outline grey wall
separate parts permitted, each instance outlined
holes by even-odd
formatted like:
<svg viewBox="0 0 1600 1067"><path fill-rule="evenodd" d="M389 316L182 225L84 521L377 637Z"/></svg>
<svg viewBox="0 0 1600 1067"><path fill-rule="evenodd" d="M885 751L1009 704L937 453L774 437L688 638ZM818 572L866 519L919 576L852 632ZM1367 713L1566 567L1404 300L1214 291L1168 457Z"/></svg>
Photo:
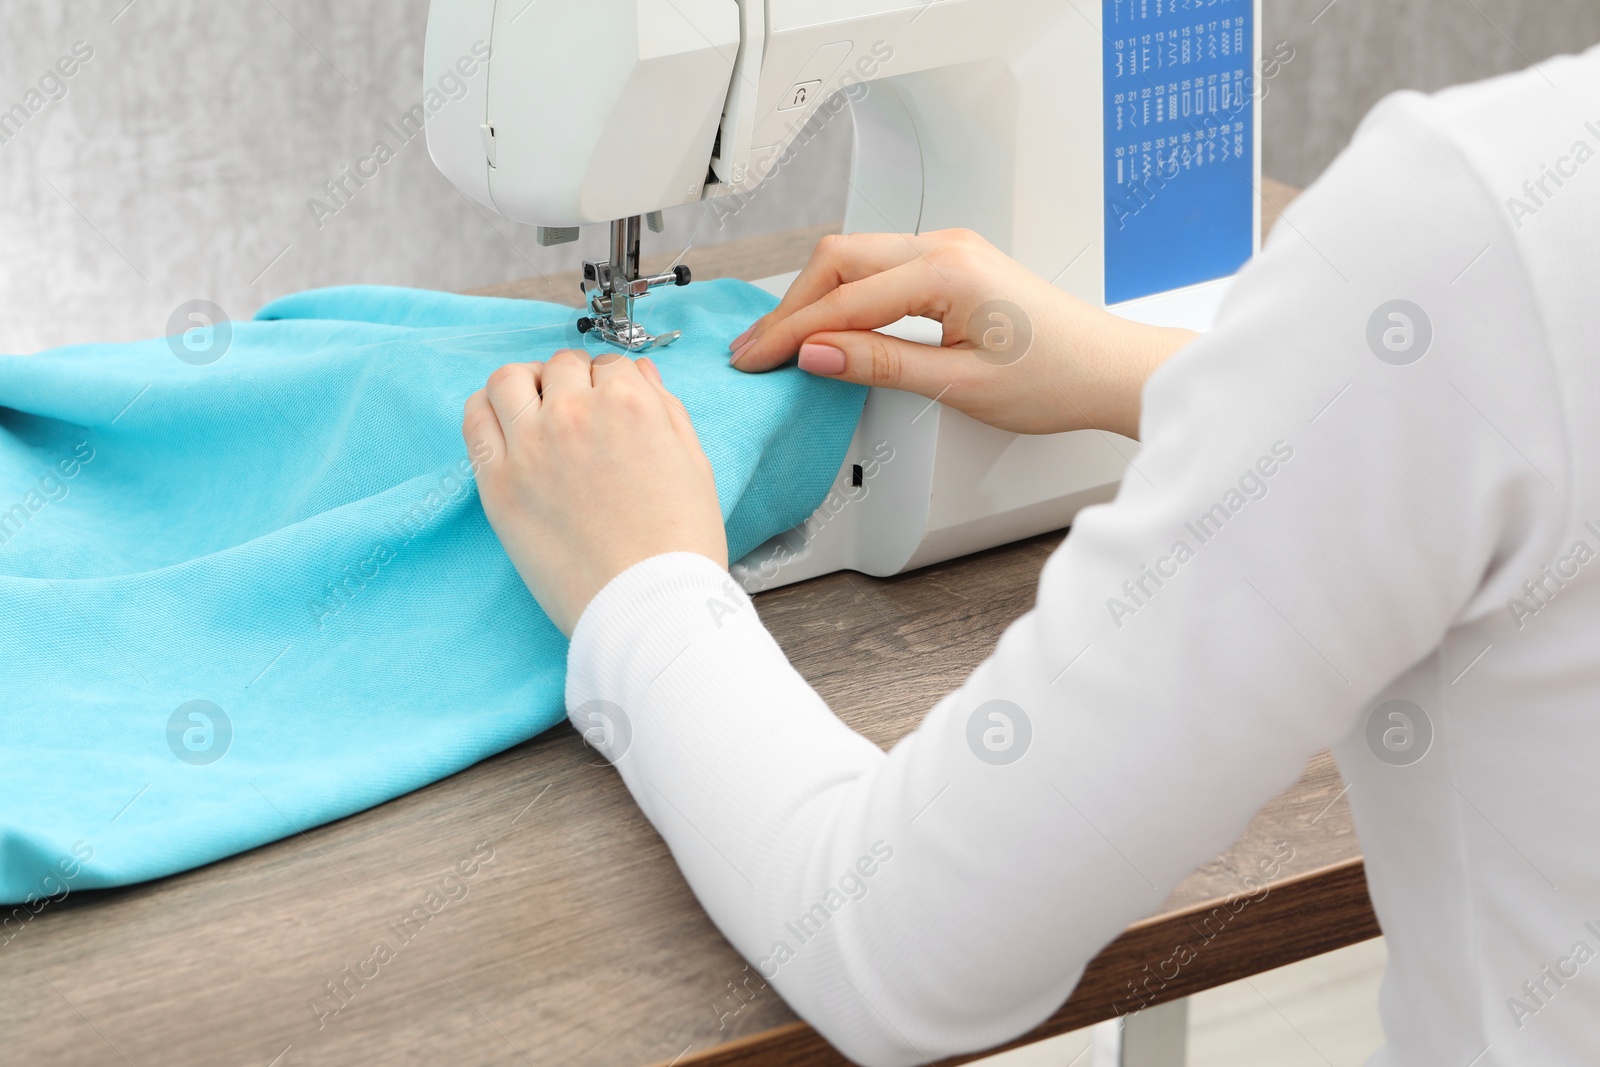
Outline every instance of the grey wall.
<svg viewBox="0 0 1600 1067"><path fill-rule="evenodd" d="M459 289L576 265L581 247L538 248L530 229L486 217L437 175L420 140L407 144L342 210L318 227L306 204L341 167L367 154L384 125L418 101L425 0L0 0L0 111L20 102L80 39L94 54L69 80L0 149L0 352L24 352L56 344L160 335L177 304L206 297L240 318L273 296L317 285L370 282ZM1266 104L1266 172L1303 185L1337 153L1370 103L1394 87L1433 88L1523 66L1526 62L1600 41L1600 4L1589 0L1336 0L1266 0L1266 42L1288 41L1296 53L1272 81ZM832 125L726 226L700 206L674 209L658 248L674 248L839 218L842 213L849 122Z"/></svg>
<svg viewBox="0 0 1600 1067"><path fill-rule="evenodd" d="M1385 94L1402 88L1433 90L1523 68L1557 53L1579 51L1600 42L1600 4L1593 0L1333 0L1264 0L1264 43L1269 54L1275 41L1288 41L1296 55L1270 83L1264 106L1263 163L1265 173L1296 185L1310 184L1348 141L1361 117Z"/></svg>

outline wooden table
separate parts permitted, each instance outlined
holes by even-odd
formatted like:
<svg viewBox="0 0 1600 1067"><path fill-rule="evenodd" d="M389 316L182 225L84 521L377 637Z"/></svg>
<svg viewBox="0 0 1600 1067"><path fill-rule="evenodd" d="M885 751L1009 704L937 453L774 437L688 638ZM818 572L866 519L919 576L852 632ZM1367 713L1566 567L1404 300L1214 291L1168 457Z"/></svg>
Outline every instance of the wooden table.
<svg viewBox="0 0 1600 1067"><path fill-rule="evenodd" d="M615 774L565 723L532 741L388 804L200 870L124 890L71 893L0 938L0 1061L45 1064L308 1064L819 1065L845 1062L793 1015L715 930ZM1330 759L1319 756L1299 783L1263 810L1232 849L1182 882L1158 915L1133 926L1099 954L1071 999L1023 1044L1137 1008L1129 982L1144 983L1184 943L1195 954L1162 989L1151 980L1144 1002L1165 1001L1378 935L1343 789ZM1030 606L1039 569L1062 535L1052 534L884 581L843 573L760 594L757 608L796 666L850 725L885 747L905 734L991 650L1004 626ZM803 261L815 231L689 253L698 275L776 273ZM1290 857L1263 894L1242 881L1273 855ZM474 876L445 883L447 868L493 851ZM380 940L389 956L372 965Z"/></svg>

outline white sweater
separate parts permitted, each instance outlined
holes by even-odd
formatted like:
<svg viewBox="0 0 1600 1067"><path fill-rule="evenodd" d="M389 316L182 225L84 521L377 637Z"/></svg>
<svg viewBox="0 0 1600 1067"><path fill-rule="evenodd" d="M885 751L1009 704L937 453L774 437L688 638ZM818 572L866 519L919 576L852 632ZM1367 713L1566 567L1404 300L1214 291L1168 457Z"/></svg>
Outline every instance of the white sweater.
<svg viewBox="0 0 1600 1067"><path fill-rule="evenodd" d="M1143 392L1142 448L1114 503L1087 509L1041 573L1036 606L1007 629L994 654L887 754L843 725L791 666L725 572L694 554L658 555L615 578L582 614L570 650L569 709L607 700L625 711L632 734L617 767L713 920L797 1012L855 1061L894 1066L987 1047L1030 1030L1064 1001L1094 954L1129 924L1154 912L1180 879L1230 846L1260 806L1296 780L1309 756L1332 746L1344 774L1391 963L1382 990L1386 1067L1600 1064L1600 361L1600 51L1478 85L1388 98L1237 279L1215 328L1156 371Z"/></svg>

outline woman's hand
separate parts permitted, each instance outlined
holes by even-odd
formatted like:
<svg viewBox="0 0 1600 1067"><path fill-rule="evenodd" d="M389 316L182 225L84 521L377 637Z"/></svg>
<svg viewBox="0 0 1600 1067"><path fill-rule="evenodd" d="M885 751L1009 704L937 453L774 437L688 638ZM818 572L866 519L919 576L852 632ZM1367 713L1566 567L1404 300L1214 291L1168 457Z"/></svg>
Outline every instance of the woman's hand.
<svg viewBox="0 0 1600 1067"><path fill-rule="evenodd" d="M569 638L584 608L608 581L636 562L670 551L698 552L726 568L727 549L712 470L681 402L666 390L652 361L607 354L592 362L582 351L561 350L546 363L509 364L496 370L464 406L463 437L478 463L477 484L486 515L523 580L555 625Z"/></svg>
<svg viewBox="0 0 1600 1067"><path fill-rule="evenodd" d="M747 371L770 370L798 354L800 367L815 374L920 393L997 427L1019 433L1048 433L1095 427L1137 437L1142 384L1155 367L1195 336L1189 331L1146 326L1125 320L1058 290L967 230L948 230L919 235L864 234L824 237L780 305L732 344L734 366ZM912 343L872 331L908 315L928 317L943 323L942 348Z"/></svg>

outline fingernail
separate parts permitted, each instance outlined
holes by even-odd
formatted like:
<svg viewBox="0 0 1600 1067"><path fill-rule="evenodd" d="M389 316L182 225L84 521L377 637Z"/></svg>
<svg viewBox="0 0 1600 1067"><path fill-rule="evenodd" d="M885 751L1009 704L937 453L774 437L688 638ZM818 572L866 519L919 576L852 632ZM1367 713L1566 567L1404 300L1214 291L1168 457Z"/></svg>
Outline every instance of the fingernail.
<svg viewBox="0 0 1600 1067"><path fill-rule="evenodd" d="M730 351L736 352L745 340L749 338L754 329L754 324L730 342L728 346Z"/></svg>
<svg viewBox="0 0 1600 1067"><path fill-rule="evenodd" d="M798 364L801 369L813 374L824 375L834 375L844 372L846 365L846 357L844 352L838 348L826 345L808 343L801 345L798 356Z"/></svg>
<svg viewBox="0 0 1600 1067"><path fill-rule="evenodd" d="M743 354L755 343L755 339L751 338L744 341L735 348L729 360L730 364L736 364Z"/></svg>
<svg viewBox="0 0 1600 1067"><path fill-rule="evenodd" d="M845 374L845 354L829 344L801 344L800 349L800 370L810 374Z"/></svg>

